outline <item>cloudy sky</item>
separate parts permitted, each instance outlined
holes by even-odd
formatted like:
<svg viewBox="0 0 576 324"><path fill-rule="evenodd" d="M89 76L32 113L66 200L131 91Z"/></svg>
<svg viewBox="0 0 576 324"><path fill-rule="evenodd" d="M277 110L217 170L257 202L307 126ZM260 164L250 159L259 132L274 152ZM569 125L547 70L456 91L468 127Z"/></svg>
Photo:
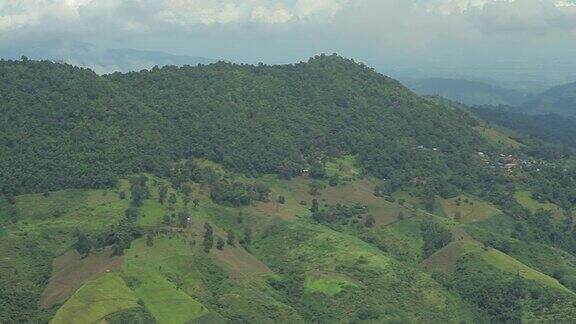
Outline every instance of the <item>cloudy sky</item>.
<svg viewBox="0 0 576 324"><path fill-rule="evenodd" d="M554 83L576 80L576 66L573 62L576 55L576 0L269 0L0 0L0 47L23 47L38 41L54 41L85 42L104 47L158 50L175 54L200 56L247 62L281 63L298 61L320 52L337 53L363 61L385 72L421 76L457 76L513 82L518 79Z"/></svg>

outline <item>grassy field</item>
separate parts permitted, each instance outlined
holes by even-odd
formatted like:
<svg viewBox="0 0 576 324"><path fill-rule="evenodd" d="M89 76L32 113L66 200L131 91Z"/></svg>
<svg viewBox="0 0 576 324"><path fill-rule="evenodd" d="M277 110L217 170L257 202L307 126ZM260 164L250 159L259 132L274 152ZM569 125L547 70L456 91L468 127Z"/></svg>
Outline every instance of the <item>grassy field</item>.
<svg viewBox="0 0 576 324"><path fill-rule="evenodd" d="M86 282L93 280L105 273L120 270L122 261L121 257L116 256L112 256L110 247L99 251L94 251L83 259L74 249L54 259L52 274L49 282L41 297L40 302L41 306L45 308L49 308L54 305L65 301L79 288Z"/></svg>
<svg viewBox="0 0 576 324"><path fill-rule="evenodd" d="M403 213L404 217L408 218L412 216L412 210L408 204L402 206L397 202L390 202L381 197L374 196L374 191L377 181L373 179L358 179L345 184L333 187L328 185L322 190L317 198L322 208L326 204L334 205L338 203L350 205L358 203L362 204L368 207L368 213L375 217L376 226L381 226L390 224L398 220L399 213ZM310 201L314 198L308 192L308 187L311 180L301 179L295 179L290 181L290 187L297 197L304 201Z"/></svg>
<svg viewBox="0 0 576 324"><path fill-rule="evenodd" d="M198 273L194 266L194 255L189 243L184 237L177 237L159 236L152 247L146 245L144 239L134 241L132 248L128 250L124 258L123 273L134 290L135 296L143 301L146 308L159 323L183 323L197 318L209 312L201 303L189 296L201 283Z"/></svg>
<svg viewBox="0 0 576 324"><path fill-rule="evenodd" d="M116 274L105 274L99 278L84 285L60 308L51 322L53 324L76 323L95 323L106 316L119 311L138 307L137 303L137 299L134 294L126 285L120 276Z"/></svg>
<svg viewBox="0 0 576 324"><path fill-rule="evenodd" d="M494 206L481 200L465 195L461 195L457 197L449 199L442 199L440 203L443 213L448 217L455 219L458 214L460 218L458 221L467 223L468 222L474 222L483 221L492 218L492 217L501 213L501 211Z"/></svg>
<svg viewBox="0 0 576 324"><path fill-rule="evenodd" d="M349 155L345 155L347 156L330 161L325 164L326 172L328 176L332 176L337 175L344 179L353 179L357 178L362 175L361 169L355 156Z"/></svg>
<svg viewBox="0 0 576 324"><path fill-rule="evenodd" d="M524 145L515 140L509 135L508 136L507 131L495 128L489 127L485 129L483 126L475 127L475 128L482 136L492 143L503 147L510 148L518 148Z"/></svg>
<svg viewBox="0 0 576 324"><path fill-rule="evenodd" d="M558 289L573 294L574 293L562 285L555 279L531 268L511 257L495 249L490 249L487 251L482 251L482 258L489 264L505 272L515 274L519 274L521 277L539 282L551 288Z"/></svg>
<svg viewBox="0 0 576 324"><path fill-rule="evenodd" d="M517 191L515 195L516 200L523 206L529 209L530 211L535 212L540 209L546 210L552 212L553 220L558 223L565 219L564 211L558 205L548 202L542 203L532 198L530 191Z"/></svg>
<svg viewBox="0 0 576 324"><path fill-rule="evenodd" d="M75 240L75 231L80 230L91 236L102 232L121 219L130 204L130 197L120 199L119 191L129 192L129 184L125 180L113 190L67 190L41 195L20 195L15 206L19 221L2 227L0 234L0 256L7 266L0 269L6 278L15 268L19 281L50 277L48 283L35 283L33 289L47 313L57 311L52 323L99 322L109 315L124 311L146 310L159 323L196 323L232 321L265 323L269 322L352 321L371 313L376 322L473 322L475 311L458 296L433 279L428 272L453 273L461 257L469 253L477 254L482 263L509 274L520 273L522 277L556 290L569 291L560 282L549 276L558 268L542 266L555 262L543 255L530 253L525 246L518 245L511 253L521 257L522 262L494 249L485 250L466 231L480 241L490 235L509 236L513 223L496 208L470 196L438 201L438 214L423 212L418 199L406 192L396 193L393 199L373 196L376 179L360 178L351 156L328 166L329 171L352 178L335 186L326 185L315 198L310 192L310 184L318 181L299 176L288 181L269 175L241 180L248 182L263 182L271 188L270 202L258 202L239 208L215 204L209 197L209 188L192 183L192 197L200 199L199 207L187 206L193 220L186 230L164 227L167 233L155 235L150 245L145 236L134 241L121 257L111 257L110 248L94 251L84 259L70 249ZM310 217L310 200L317 198L321 208L338 203L349 205L361 203L376 220L375 227L369 228L360 223L340 228L316 224ZM165 180L150 176L148 183L151 195L139 209L138 224L146 231L160 227L165 214L177 214L184 209L182 196L179 192L176 205L158 203L158 187L170 184ZM424 243L420 227L423 217L432 217L454 232L454 241L422 261ZM205 221L212 225L215 239L226 238L228 230L236 234L235 246L225 245L223 251L213 247L209 253L204 253L202 245ZM562 268L568 281L575 260L562 256ZM249 227L252 232L252 242L244 247L239 244ZM537 205L521 192L517 197ZM284 204L275 203L280 195L286 199ZM0 213L6 213L8 206L0 205ZM458 221L452 218L457 212L462 216Z"/></svg>
<svg viewBox="0 0 576 324"><path fill-rule="evenodd" d="M336 273L330 273L312 272L306 276L306 280L304 286L305 291L311 293L315 292L319 292L325 294L329 296L333 296L341 292L348 287L355 287L356 285L351 279L346 276Z"/></svg>

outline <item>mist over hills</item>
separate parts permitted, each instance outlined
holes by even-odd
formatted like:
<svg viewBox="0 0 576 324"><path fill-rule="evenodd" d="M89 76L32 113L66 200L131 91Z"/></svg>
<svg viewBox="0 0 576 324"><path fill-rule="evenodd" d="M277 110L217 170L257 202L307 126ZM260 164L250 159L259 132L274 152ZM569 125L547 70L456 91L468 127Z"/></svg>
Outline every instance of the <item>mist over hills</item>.
<svg viewBox="0 0 576 324"><path fill-rule="evenodd" d="M572 83L556 86L536 96L533 99L526 102L519 107L518 110L530 114L543 114L552 113L569 116L576 116L576 82Z"/></svg>
<svg viewBox="0 0 576 324"><path fill-rule="evenodd" d="M108 48L82 42L48 41L43 42L25 43L18 46L11 46L0 48L0 57L7 59L18 59L22 56L26 56L31 59L42 60L49 60L57 62L63 62L77 66L89 68L99 74L106 74L116 72L123 72L138 71L144 69L149 69L155 66L175 65L176 66L206 64L217 62L217 60L203 57L179 55L174 55L159 51L152 51L122 48Z"/></svg>
<svg viewBox="0 0 576 324"><path fill-rule="evenodd" d="M521 104L530 97L530 93L517 90L505 88L477 81L473 81L458 79L439 78L409 79L402 80L410 89L419 94L424 95L439 95L447 98L470 106L479 105L509 105L513 106Z"/></svg>

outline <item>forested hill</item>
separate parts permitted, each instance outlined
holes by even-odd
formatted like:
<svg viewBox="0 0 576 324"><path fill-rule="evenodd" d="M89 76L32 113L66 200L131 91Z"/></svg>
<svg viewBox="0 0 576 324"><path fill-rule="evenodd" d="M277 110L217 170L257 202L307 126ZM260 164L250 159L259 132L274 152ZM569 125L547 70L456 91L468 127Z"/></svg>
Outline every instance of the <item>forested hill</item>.
<svg viewBox="0 0 576 324"><path fill-rule="evenodd" d="M480 106L473 108L473 112L477 115L486 120L515 131L521 135L535 137L551 143L555 143L565 145L569 147L576 147L576 117L553 114L537 115L530 115L517 112L512 108L506 107Z"/></svg>
<svg viewBox="0 0 576 324"><path fill-rule="evenodd" d="M535 99L524 104L518 109L520 112L532 114L555 114L576 117L576 82L555 87L550 89L536 97Z"/></svg>
<svg viewBox="0 0 576 324"><path fill-rule="evenodd" d="M113 185L120 176L143 171L166 174L172 161L193 157L203 157L222 163L228 168L248 174L275 173L290 177L330 157L356 153L366 170L377 176L392 179L399 183L416 178L428 179L430 184L439 188L456 181L459 173L469 173L461 162L477 151L490 149L473 128L476 122L468 113L445 104L416 96L398 82L375 72L371 68L337 56L322 55L300 64L279 66L257 66L220 63L195 67L166 67L147 71L99 76L91 71L63 64L26 60L0 62L0 184L5 195L64 188L107 187Z"/></svg>

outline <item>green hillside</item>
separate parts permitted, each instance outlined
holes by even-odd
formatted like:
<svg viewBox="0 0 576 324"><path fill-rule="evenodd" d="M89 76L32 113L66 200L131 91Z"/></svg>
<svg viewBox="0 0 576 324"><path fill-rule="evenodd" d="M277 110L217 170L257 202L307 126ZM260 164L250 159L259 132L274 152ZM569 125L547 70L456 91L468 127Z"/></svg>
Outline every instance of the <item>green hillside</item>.
<svg viewBox="0 0 576 324"><path fill-rule="evenodd" d="M542 157L543 147L530 142L519 145L500 131L482 135L482 121L463 108L443 99L418 97L396 82L361 64L335 56L320 56L299 64L283 66L216 64L100 76L71 66L30 60L0 62L0 81L6 90L0 93L0 299L0 323L419 323L576 322L576 232L572 214L576 205L576 161L568 155ZM507 161L519 161L515 167L505 167Z"/></svg>

